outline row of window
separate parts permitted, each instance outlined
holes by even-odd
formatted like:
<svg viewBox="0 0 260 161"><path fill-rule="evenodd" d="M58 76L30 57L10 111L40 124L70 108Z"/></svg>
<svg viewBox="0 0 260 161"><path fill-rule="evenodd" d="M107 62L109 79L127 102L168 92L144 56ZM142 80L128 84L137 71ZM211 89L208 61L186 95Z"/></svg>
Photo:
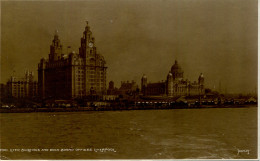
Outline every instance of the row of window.
<svg viewBox="0 0 260 161"><path fill-rule="evenodd" d="M98 82L103 83L104 81L104 79L100 79L90 78L91 79L87 79L87 83L93 82L94 83L100 83ZM84 78L77 78L76 80L77 82L75 83L79 83L85 80Z"/></svg>
<svg viewBox="0 0 260 161"><path fill-rule="evenodd" d="M99 79L91 78L86 80L88 81L86 82L103 82L105 80L103 79Z"/></svg>
<svg viewBox="0 0 260 161"><path fill-rule="evenodd" d="M87 85L94 85L99 86L103 86L103 85L102 81L101 83L90 82L87 82ZM84 86L86 84L84 83L78 82L77 81L76 86Z"/></svg>
<svg viewBox="0 0 260 161"><path fill-rule="evenodd" d="M84 70L77 70L76 73L81 74L79 73L84 73Z"/></svg>
<svg viewBox="0 0 260 161"><path fill-rule="evenodd" d="M83 66L79 67L74 68L76 69L82 69L82 70L86 68Z"/></svg>
<svg viewBox="0 0 260 161"><path fill-rule="evenodd" d="M49 64L48 65L47 63L46 68L53 68L54 66L54 68L63 66L67 63L65 62L59 62L57 63L53 64L55 63Z"/></svg>

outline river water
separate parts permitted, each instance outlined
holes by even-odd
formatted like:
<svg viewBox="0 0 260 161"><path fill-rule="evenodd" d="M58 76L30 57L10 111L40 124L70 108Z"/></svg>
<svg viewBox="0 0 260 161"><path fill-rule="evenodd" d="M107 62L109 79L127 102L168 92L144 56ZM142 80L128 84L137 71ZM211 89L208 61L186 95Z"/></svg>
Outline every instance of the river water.
<svg viewBox="0 0 260 161"><path fill-rule="evenodd" d="M158 110L112 111L74 112L43 113L1 113L1 136L1 159L177 159L226 159L257 158L257 107L252 107L248 108L224 108L190 109Z"/></svg>

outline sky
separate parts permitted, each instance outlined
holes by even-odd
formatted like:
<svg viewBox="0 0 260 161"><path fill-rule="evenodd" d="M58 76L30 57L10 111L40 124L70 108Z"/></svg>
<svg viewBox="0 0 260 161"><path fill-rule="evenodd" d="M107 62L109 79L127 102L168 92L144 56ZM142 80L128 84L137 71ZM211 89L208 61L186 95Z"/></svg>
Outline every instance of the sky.
<svg viewBox="0 0 260 161"><path fill-rule="evenodd" d="M258 62L257 43L257 0L130 0L87 0L84 1L1 1L1 83L5 83L11 75L22 76L27 69L33 71L37 80L37 65L42 57L48 58L49 50L55 31L58 30L59 37L63 46L63 54L72 51L78 52L85 25L87 20L94 35L98 52L104 56L108 68L107 73L107 85L110 80L115 81L115 86L119 87L121 81L134 80L140 85L141 78L144 73L147 77L149 82L155 82L166 80L167 74L176 59L184 72L184 80L197 81L200 73L204 74L206 87L231 93L242 93L255 92L257 85ZM67 50L67 46L71 46L71 49Z"/></svg>

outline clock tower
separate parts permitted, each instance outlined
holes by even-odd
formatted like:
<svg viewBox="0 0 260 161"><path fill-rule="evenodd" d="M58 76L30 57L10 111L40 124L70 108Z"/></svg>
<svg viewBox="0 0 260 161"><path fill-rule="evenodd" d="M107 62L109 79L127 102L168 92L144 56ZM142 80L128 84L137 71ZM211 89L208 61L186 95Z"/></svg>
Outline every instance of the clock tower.
<svg viewBox="0 0 260 161"><path fill-rule="evenodd" d="M86 25L85 30L83 33L83 37L81 39L81 45L79 49L79 54L80 52L81 57L86 58L91 57L89 56L94 56L96 53L95 40L93 36L92 37L92 32L90 30L90 26L88 25L88 21L86 21Z"/></svg>
<svg viewBox="0 0 260 161"><path fill-rule="evenodd" d="M82 59L83 59L84 69L84 81L86 94L92 94L90 95L100 94L104 94L106 90L106 69L107 67L105 65L106 63L103 56L101 54L97 53L97 51L95 43L95 39L92 34L90 27L87 20L85 29L83 33L83 37L81 39L81 45L79 49L79 54Z"/></svg>

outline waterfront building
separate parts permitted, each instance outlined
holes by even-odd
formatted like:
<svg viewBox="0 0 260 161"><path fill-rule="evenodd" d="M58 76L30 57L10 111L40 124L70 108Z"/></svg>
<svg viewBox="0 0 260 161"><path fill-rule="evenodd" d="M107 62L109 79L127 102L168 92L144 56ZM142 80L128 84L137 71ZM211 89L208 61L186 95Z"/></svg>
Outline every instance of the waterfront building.
<svg viewBox="0 0 260 161"><path fill-rule="evenodd" d="M107 95L105 95L103 96L103 100L108 101L115 100L119 98L119 93L120 95L118 88L117 89L114 85L114 83L115 82L111 81L109 82L109 86L107 90Z"/></svg>
<svg viewBox="0 0 260 161"><path fill-rule="evenodd" d="M108 95L112 95L117 93L117 88L114 87L114 83L115 82L111 81L110 80L109 85L107 92Z"/></svg>
<svg viewBox="0 0 260 161"><path fill-rule="evenodd" d="M112 81L109 82L109 87L107 91L107 94L112 96L114 96L112 97L117 96L122 99L128 99L137 98L139 94L139 90L138 86L136 82L132 80L133 81L121 81L121 85L120 88L118 88L114 87L114 82ZM107 96L108 99L111 96Z"/></svg>
<svg viewBox="0 0 260 161"><path fill-rule="evenodd" d="M17 77L11 76L11 77L8 81L6 86L7 94L8 97L21 98L32 98L37 96L38 92L38 85L37 81L34 81L33 78L33 72L26 71L24 77Z"/></svg>
<svg viewBox="0 0 260 161"><path fill-rule="evenodd" d="M146 96L165 96L169 97L182 96L203 95L204 93L204 77L202 73L199 75L198 82L194 81L195 82L191 82L186 79L187 80L184 80L183 75L184 72L176 60L175 62L167 76L167 79L164 81L156 83L147 83L147 77L145 74L141 79L141 90L143 95Z"/></svg>
<svg viewBox="0 0 260 161"><path fill-rule="evenodd" d="M135 81L132 80L131 82L129 81L121 81L121 85L119 89L120 96L121 95L132 95L136 94L137 91L138 93L138 86Z"/></svg>
<svg viewBox="0 0 260 161"><path fill-rule="evenodd" d="M63 47L60 40L57 32L55 33L54 38L50 47L49 59L42 59L38 65L38 73L39 89L39 93L42 98L49 99L66 99L83 98L90 95L101 96L106 93L106 63L104 57L98 53L96 48L95 39L92 34L88 21L81 39L81 43L79 49L79 53L72 52L67 55L63 53Z"/></svg>

